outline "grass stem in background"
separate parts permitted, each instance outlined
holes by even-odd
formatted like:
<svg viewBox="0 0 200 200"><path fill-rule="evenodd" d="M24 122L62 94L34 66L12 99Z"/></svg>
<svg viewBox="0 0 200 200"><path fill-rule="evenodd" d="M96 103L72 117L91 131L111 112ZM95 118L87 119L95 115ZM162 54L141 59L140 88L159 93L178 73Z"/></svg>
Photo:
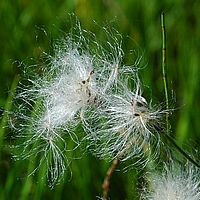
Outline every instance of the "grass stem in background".
<svg viewBox="0 0 200 200"><path fill-rule="evenodd" d="M7 99L5 104L4 109L2 116L2 118L0 124L0 150L3 143L3 139L5 134L6 129L5 131L5 126L7 125L8 119L7 112L10 111L11 111L12 107L12 100L16 89L19 81L19 77L20 76L16 75L13 80L10 91L9 91Z"/></svg>
<svg viewBox="0 0 200 200"><path fill-rule="evenodd" d="M161 15L161 20L162 36L162 72L164 87L165 97L166 105L166 109L169 110L169 98L168 91L167 76L167 72L166 55L166 34L165 27L164 12L162 12ZM166 131L168 135L169 132L169 115L170 114L166 113Z"/></svg>
<svg viewBox="0 0 200 200"><path fill-rule="evenodd" d="M197 167L200 168L200 164L198 163L185 152L175 141L169 134L163 133L163 134L167 139L168 140L169 140L174 147L188 160Z"/></svg>

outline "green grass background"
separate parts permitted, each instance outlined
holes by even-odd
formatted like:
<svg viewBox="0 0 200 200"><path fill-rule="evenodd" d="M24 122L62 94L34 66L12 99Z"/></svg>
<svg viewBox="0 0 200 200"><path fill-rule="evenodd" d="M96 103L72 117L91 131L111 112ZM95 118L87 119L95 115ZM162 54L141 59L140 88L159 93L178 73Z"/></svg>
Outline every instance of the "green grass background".
<svg viewBox="0 0 200 200"><path fill-rule="evenodd" d="M0 88L0 100L1 114L6 110L12 110L12 104L9 103L12 98L11 91L14 91L18 80L16 75L22 75L23 73L18 61L22 62L27 65L34 64L34 61L40 58L42 51L50 52L51 41L61 36L61 31L65 32L69 32L69 13L75 13L79 19L83 28L91 31L98 35L99 29L93 25L93 20L103 25L104 22L114 20L113 25L119 32L125 35L130 35L140 46L144 50L145 65L148 64L141 72L141 77L145 84L152 88L144 91L145 97L149 100L153 96L156 101L161 102L165 100L161 71L161 52L162 40L160 22L160 14L164 10L166 19L168 76L170 96L170 106L176 109L170 119L172 134L181 146L187 144L183 147L191 151L199 150L200 130L200 86L199 82L200 72L200 1L196 0L187 1L187 0L168 1L144 0L140 1L132 0L67 0L63 1L59 0L37 0L33 1L29 0L0 0L0 51L0 79L1 83ZM72 176L66 173L65 180L58 186L54 190L50 190L45 184L45 178L42 178L44 169L42 169L33 176L27 177L28 173L34 168L34 162L25 161L13 162L9 147L12 143L12 134L11 130L3 128L6 124L6 120L1 119L0 132L0 200L10 200L17 199L23 200L32 199L36 200L43 199L62 199L71 200L75 199L88 200L97 199L96 196L101 196L102 191L101 186L105 173L109 166L108 162L100 161L89 155L85 155L82 159L74 161L71 166ZM137 188L138 174L133 168L126 173L116 172L113 176L110 193L111 199L121 200L124 199L137 199L139 192ZM125 52L131 49L134 42L126 41L123 46ZM198 152L196 156L198 160Z"/></svg>

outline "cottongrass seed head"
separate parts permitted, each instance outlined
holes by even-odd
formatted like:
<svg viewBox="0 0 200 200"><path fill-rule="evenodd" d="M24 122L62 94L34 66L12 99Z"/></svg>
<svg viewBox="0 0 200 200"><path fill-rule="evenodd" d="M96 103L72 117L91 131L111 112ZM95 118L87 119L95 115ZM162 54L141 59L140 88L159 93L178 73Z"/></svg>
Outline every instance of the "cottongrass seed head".
<svg viewBox="0 0 200 200"><path fill-rule="evenodd" d="M17 112L16 110L14 120L11 120L11 125L16 134L19 144L16 145L21 152L16 157L20 159L38 160L36 169L33 172L37 171L42 165L46 165L46 173L51 187L57 184L62 178L66 168L73 159L74 150L78 148L82 142L89 142L88 146L95 156L111 160L118 158L123 161L135 158L140 162L143 156L146 156L151 150L151 144L158 145L159 137L155 134L160 131L160 119L164 112L159 110L155 110L150 106L142 95L141 88L141 84L138 77L138 66L142 56L137 57L136 61L132 65L128 66L123 63L124 59L124 53L122 49L122 37L115 29L111 28L103 27L102 30L106 36L106 40L100 40L92 33L81 28L80 23L75 16L75 22L68 35L54 43L53 49L55 53L51 55L44 53L47 61L42 68L42 75L35 74L31 77L26 78L31 83L27 86L22 84L19 88L16 98ZM134 82L135 87L129 88L127 78ZM85 133L75 130L81 125ZM37 65L31 67L37 69ZM26 77L30 75L25 73Z"/></svg>
<svg viewBox="0 0 200 200"><path fill-rule="evenodd" d="M65 43L64 49L55 49L55 56L48 56L49 63L44 68L42 77L38 77L36 73L33 78L28 78L31 86L26 87L22 85L19 87L19 91L15 98L18 109L15 113L15 120L11 120L11 125L16 134L17 142L21 142L21 144L17 144L18 149L22 151L16 156L19 159L24 159L35 160L40 158L39 163L33 173L42 165L46 162L46 173L51 187L53 187L62 177L66 168L70 162L70 158L67 158L67 151L73 151L79 146L81 138L79 136L74 130L80 123L88 106L95 104L96 92L96 83L93 65L93 58L87 51L83 53L81 50L81 44L72 40L72 35L70 35L63 40Z"/></svg>
<svg viewBox="0 0 200 200"><path fill-rule="evenodd" d="M22 84L18 87L18 92L15 98L17 110L14 114L10 123L15 133L17 140L17 148L21 152L14 156L18 159L28 159L33 161L37 160L36 169L30 174L34 174L41 166L46 165L46 172L49 182L50 187L54 187L62 178L65 170L73 159L72 155L74 151L80 144L83 139L81 135L74 129L82 123L84 129L90 134L93 127L90 122L92 115L88 114L91 110L94 118L98 112L93 111L97 108L100 108L105 100L104 96L111 93L113 85L117 86L118 76L118 71L123 72L125 68L120 66L123 53L121 45L113 35L110 42L106 42L108 50L101 46L96 39L95 35L83 30L79 22L76 18L76 23L69 34L63 39L59 40L54 44L53 48L55 52L54 56L44 53L48 63L42 67L42 76L35 73L29 77L29 74L26 74L26 69L36 71L37 65L25 68L25 76L30 84L26 86ZM106 34L110 33L105 28ZM68 158L67 152L71 152ZM88 39L91 35L93 39ZM113 45L110 43L114 41Z"/></svg>
<svg viewBox="0 0 200 200"><path fill-rule="evenodd" d="M188 163L184 166L177 166L165 167L161 175L156 174L151 177L150 181L151 191L145 191L144 194L143 199L152 200L199 200L200 198L200 189L199 170L194 166L193 166L189 163Z"/></svg>
<svg viewBox="0 0 200 200"><path fill-rule="evenodd" d="M135 164L139 164L145 166L150 157L155 159L159 151L158 150L160 138L159 133L164 130L161 125L163 116L166 112L159 109L155 109L148 104L146 100L142 95L141 86L137 73L133 74L135 87L134 89L130 90L125 82L121 83L121 87L118 87L117 93L105 95L105 104L96 111L100 113L98 115L101 117L97 121L97 125L95 126L94 131L90 136L96 142L93 152L94 155L101 158L106 158L110 160L117 158L123 161L135 159Z"/></svg>

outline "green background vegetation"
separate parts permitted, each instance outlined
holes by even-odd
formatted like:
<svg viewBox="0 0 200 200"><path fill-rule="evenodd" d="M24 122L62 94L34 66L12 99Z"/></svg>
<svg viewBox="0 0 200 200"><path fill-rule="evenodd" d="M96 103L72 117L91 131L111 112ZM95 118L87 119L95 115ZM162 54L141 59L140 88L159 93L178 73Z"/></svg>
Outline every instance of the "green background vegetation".
<svg viewBox="0 0 200 200"><path fill-rule="evenodd" d="M166 1L146 0L139 1L133 0L64 0L42 0L38 1L24 0L0 0L1 23L0 34L0 47L1 51L0 58L0 100L1 114L6 110L11 110L13 106L9 102L12 97L10 90L15 87L17 82L15 79L17 74L23 75L23 68L19 66L19 62L23 62L26 66L32 64L41 57L43 51L51 52L51 47L52 40L61 37L63 32L68 32L70 23L69 18L69 13L75 13L79 19L83 28L93 32L98 36L99 32L98 28L94 26L93 20L97 21L101 26L105 22L114 20L113 25L118 31L124 35L130 35L139 45L144 52L145 63L146 67L141 71L141 75L143 82L151 88L144 91L144 95L149 101L152 96L156 102L164 102L165 99L164 94L161 71L161 52L162 40L160 22L160 14L164 10L166 18L167 44L167 54L168 76L170 96L170 103L171 107L176 109L170 119L172 134L181 146L191 151L198 150L200 138L200 86L199 82L200 72L200 14L200 1L196 0L187 1L185 0L170 0ZM75 160L71 165L72 176L66 173L66 179L58 186L54 190L50 190L45 184L45 179L43 179L43 168L33 176L27 177L29 172L34 168L34 163L27 161L22 161L14 162L11 157L11 153L9 147L13 142L11 139L13 135L11 130L1 128L7 125L5 121L1 120L0 139L1 149L0 160L0 199L18 199L23 200L32 199L36 200L43 199L67 199L71 200L75 199L88 200L96 199L96 196L101 196L102 191L101 186L105 174L110 164L106 162L98 160L88 154L81 159ZM139 193L136 185L138 177L136 170L132 169L126 173L116 172L112 178L110 195L112 200L131 199L135 199ZM124 41L123 48L125 52L131 49L135 42ZM197 159L199 155L195 155Z"/></svg>

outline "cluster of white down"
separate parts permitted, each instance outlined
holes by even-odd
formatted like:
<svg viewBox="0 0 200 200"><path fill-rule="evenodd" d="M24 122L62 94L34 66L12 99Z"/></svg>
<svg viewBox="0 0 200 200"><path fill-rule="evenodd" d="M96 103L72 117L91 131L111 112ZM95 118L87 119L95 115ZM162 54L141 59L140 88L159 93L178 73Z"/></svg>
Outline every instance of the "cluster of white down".
<svg viewBox="0 0 200 200"><path fill-rule="evenodd" d="M179 169L175 169L173 165L171 168L165 168L165 169L161 175L157 175L151 178L151 191L147 192L144 193L143 199L152 200L199 200L200 198L200 192L199 188L200 184L199 177L199 170L195 168L195 167L188 164L186 164L186 166L182 168L179 165Z"/></svg>
<svg viewBox="0 0 200 200"><path fill-rule="evenodd" d="M159 144L159 135L154 133L162 132L159 122L163 112L159 110L155 111L148 105L146 100L141 93L140 86L137 81L136 88L132 90L123 87L123 91L118 90L117 94L110 94L106 96L106 105L98 108L99 115L99 119L97 121L97 129L95 129L94 133L89 135L90 139L94 135L94 143L96 144L96 148L93 148L92 151L95 155L102 159L114 160L112 159L115 158L125 161L129 159L135 159L134 164L141 164L140 167L145 165L149 160L149 156L154 157L156 152L157 151L151 152L151 145L154 144L154 148L157 148Z"/></svg>
<svg viewBox="0 0 200 200"><path fill-rule="evenodd" d="M118 40L114 35L108 34L109 38L109 42L105 42L107 49L101 45L96 41L92 41L92 49L90 49L87 39L81 33L82 29L79 29L80 35L76 36L70 35L63 40L61 45L56 46L54 57L49 57L50 63L44 71L42 78L30 79L32 87L25 90L16 96L26 102L19 109L20 123L19 127L15 127L18 132L18 137L25 139L23 150L19 157L30 158L37 156L41 156L41 161L38 167L44 163L47 165L47 176L50 180L50 184L54 185L62 176L68 164L65 152L74 150L68 148L68 143L73 142L77 145L73 148L77 148L82 140L89 140L94 155L101 158L109 158L111 161L117 157L124 161L128 159L136 158L141 160L141 155L145 155L150 149L150 141L152 137L159 126L159 120L162 113L160 110L154 111L142 95L140 83L137 72L139 57L132 66L126 66L121 63L124 53L121 47L122 41ZM81 138L73 129L81 123L85 132L85 136ZM127 78L135 84L135 88L129 88ZM25 107L29 104L29 109Z"/></svg>

